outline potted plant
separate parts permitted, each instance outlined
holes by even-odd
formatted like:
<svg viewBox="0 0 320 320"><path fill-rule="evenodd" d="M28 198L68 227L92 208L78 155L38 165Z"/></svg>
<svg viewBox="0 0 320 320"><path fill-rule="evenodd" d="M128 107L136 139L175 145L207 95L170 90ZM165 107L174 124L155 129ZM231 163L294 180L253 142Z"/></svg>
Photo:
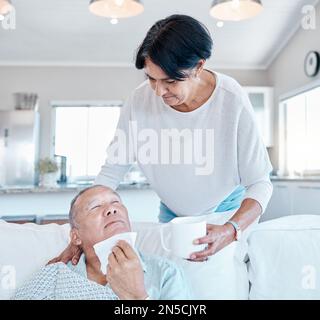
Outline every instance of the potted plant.
<svg viewBox="0 0 320 320"><path fill-rule="evenodd" d="M57 163L53 160L49 158L43 158L45 159L40 159L38 164L38 168L40 176L40 180L39 185L42 187L53 187L57 186L57 177L58 167Z"/></svg>

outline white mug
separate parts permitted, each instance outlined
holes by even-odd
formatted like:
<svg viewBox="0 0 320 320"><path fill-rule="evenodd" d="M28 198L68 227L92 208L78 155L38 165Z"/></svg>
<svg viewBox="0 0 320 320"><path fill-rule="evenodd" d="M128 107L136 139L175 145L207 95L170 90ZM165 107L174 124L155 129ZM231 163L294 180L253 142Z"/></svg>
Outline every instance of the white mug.
<svg viewBox="0 0 320 320"><path fill-rule="evenodd" d="M193 252L204 250L206 246L206 244L197 245L193 244L194 240L206 236L206 221L204 216L199 216L197 217L179 217L175 218L165 225L160 228L160 233L161 243L164 250L174 255L188 260ZM169 248L166 246L163 233L165 228L169 228L171 236Z"/></svg>

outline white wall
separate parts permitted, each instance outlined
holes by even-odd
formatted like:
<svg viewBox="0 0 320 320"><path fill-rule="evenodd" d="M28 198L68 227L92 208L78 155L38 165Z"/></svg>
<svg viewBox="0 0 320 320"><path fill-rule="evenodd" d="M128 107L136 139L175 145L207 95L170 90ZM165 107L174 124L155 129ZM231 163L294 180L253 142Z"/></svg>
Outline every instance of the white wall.
<svg viewBox="0 0 320 320"><path fill-rule="evenodd" d="M125 100L129 93L144 80L143 71L139 71L132 67L86 67L32 66L28 67L14 66L0 67L0 109L8 110L14 108L13 92L37 92L40 98L40 104L39 108L41 121L40 157L50 156L50 147L52 134L50 101L55 100ZM266 71L256 70L216 70L227 74L237 79L243 86L270 85Z"/></svg>
<svg viewBox="0 0 320 320"><path fill-rule="evenodd" d="M268 74L267 70L255 70L231 69L233 70L230 69L226 70L217 70L217 71L228 75L232 77L238 81L242 86L267 86L272 85L268 76Z"/></svg>
<svg viewBox="0 0 320 320"><path fill-rule="evenodd" d="M0 67L0 109L13 109L14 105L13 96L13 92L37 92L40 98L40 104L39 108L41 121L40 157L49 156L50 152L51 116L50 100L120 100L125 99L132 89L140 83L143 79L143 74L138 72L132 68L115 68L93 67Z"/></svg>
<svg viewBox="0 0 320 320"><path fill-rule="evenodd" d="M320 4L316 8L316 23L317 25L315 30L305 30L301 27L277 58L268 69L268 75L270 83L275 87L275 101L274 124L274 138L275 144L271 155L273 164L278 168L278 108L279 96L287 93L304 86L320 78L320 74L315 78L308 78L304 72L304 61L305 57L309 51L314 50L320 52Z"/></svg>

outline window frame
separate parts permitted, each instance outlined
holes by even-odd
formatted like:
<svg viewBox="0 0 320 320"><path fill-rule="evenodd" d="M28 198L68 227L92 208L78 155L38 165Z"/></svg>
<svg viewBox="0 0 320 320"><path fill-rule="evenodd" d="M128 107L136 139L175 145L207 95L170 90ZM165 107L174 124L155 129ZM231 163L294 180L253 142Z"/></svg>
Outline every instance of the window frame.
<svg viewBox="0 0 320 320"><path fill-rule="evenodd" d="M61 107L108 107L123 107L125 101L119 100L64 100L66 101L58 100L50 101L51 117L50 141L49 147L50 149L50 155L53 157L55 154L55 141L56 131L55 133L56 125L56 108ZM72 180L71 183L77 183L81 184L81 182L86 183L94 181L96 176L72 176Z"/></svg>
<svg viewBox="0 0 320 320"><path fill-rule="evenodd" d="M299 88L290 91L286 93L279 96L278 103L278 170L279 168L278 174L283 175L289 175L290 173L287 166L287 156L286 152L287 146L287 140L286 136L287 136L286 130L287 118L287 108L283 106L285 106L285 101L289 99L293 98L299 95L307 93L315 89L320 88L320 78L315 80L314 80L307 84Z"/></svg>

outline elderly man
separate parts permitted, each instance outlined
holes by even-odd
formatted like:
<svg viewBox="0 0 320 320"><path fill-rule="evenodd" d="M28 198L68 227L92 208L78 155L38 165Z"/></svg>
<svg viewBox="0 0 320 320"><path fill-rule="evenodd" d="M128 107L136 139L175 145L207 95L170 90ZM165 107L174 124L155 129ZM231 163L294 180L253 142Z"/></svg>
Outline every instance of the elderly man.
<svg viewBox="0 0 320 320"><path fill-rule="evenodd" d="M61 262L50 264L43 268L35 277L16 292L15 299L139 299L190 299L190 293L182 271L174 263L160 257L146 256L136 251L125 241L119 241L108 258L107 270L104 274L100 269L101 263L94 249L94 245L117 234L130 232L131 228L126 207L122 203L118 194L108 187L95 185L80 192L72 201L69 215L71 228L70 234L72 244L80 247L83 252L78 264L75 266L70 263L66 265Z"/></svg>

